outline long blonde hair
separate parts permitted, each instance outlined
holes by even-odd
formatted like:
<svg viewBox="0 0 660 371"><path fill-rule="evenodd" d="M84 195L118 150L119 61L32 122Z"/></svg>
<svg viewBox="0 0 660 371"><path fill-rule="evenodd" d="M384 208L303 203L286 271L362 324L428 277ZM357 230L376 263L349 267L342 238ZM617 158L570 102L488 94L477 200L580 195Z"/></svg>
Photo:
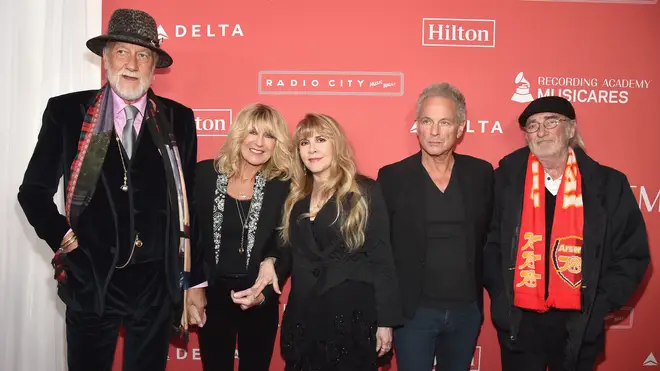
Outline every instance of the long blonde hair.
<svg viewBox="0 0 660 371"><path fill-rule="evenodd" d="M287 124L281 114L273 108L264 104L252 104L247 106L240 111L231 125L226 140L221 147L218 154L214 160L214 165L217 171L225 174L230 177L239 171L239 165L242 158L241 151L241 145L251 129L265 130L275 137L276 141L272 156L262 167L260 173L268 180L275 178L288 179L290 166L292 158L291 153L291 140Z"/></svg>
<svg viewBox="0 0 660 371"><path fill-rule="evenodd" d="M299 201L311 195L314 181L311 172L307 172L300 156L300 142L315 135L321 135L330 141L334 150L334 154L330 169L330 175L327 182L320 187L321 196L328 198L334 193L336 198L337 214L334 222L340 221L341 225L340 230L349 251L359 249L365 243L365 232L368 216L368 203L363 192L357 182L357 168L353 159L352 150L341 128L335 119L327 115L310 113L305 116L296 127L293 137L293 142L295 149L291 166L291 189L284 206L281 234L281 238L285 243L289 242L290 217L294 205ZM300 217L310 217L307 212Z"/></svg>

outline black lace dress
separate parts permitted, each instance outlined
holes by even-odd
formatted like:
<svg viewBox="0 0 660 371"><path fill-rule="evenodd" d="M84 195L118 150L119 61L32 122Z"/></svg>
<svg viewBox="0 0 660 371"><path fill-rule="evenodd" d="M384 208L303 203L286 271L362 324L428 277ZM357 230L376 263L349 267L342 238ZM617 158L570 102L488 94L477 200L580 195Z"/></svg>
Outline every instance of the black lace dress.
<svg viewBox="0 0 660 371"><path fill-rule="evenodd" d="M353 281L347 281L302 306L295 303L288 304L282 325L281 340L282 355L286 362L286 371L358 371L377 370L376 333L377 327L373 292L366 284Z"/></svg>

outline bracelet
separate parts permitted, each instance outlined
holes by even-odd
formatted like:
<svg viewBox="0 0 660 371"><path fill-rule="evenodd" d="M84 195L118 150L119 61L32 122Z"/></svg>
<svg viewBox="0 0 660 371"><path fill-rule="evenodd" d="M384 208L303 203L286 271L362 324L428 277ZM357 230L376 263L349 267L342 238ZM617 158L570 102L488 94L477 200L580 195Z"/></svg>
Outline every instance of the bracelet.
<svg viewBox="0 0 660 371"><path fill-rule="evenodd" d="M61 244L61 247L65 248L74 242L77 238L78 237L74 234L73 233L71 237L70 237Z"/></svg>
<svg viewBox="0 0 660 371"><path fill-rule="evenodd" d="M76 236L74 233L71 233L70 237L65 241L64 242L70 241L71 240L77 237Z"/></svg>
<svg viewBox="0 0 660 371"><path fill-rule="evenodd" d="M73 244L77 239L76 237L75 237L68 240L67 241L64 245L59 248L63 250L65 249Z"/></svg>

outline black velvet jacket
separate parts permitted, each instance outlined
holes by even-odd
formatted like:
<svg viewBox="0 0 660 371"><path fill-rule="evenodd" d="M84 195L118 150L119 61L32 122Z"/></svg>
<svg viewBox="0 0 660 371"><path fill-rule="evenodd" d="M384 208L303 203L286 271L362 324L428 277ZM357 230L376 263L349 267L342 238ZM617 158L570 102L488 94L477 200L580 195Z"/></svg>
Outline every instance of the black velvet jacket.
<svg viewBox="0 0 660 371"><path fill-rule="evenodd" d="M132 257L135 263L158 260L163 260L167 279L167 286L174 303L180 302L182 292L179 287L180 271L178 255L178 220L172 218L163 161L144 121L137 140L136 151L128 164L129 193L119 189L123 181L123 168L119 154L123 150L113 137L108 148L96 190L89 204L84 210L74 231L78 238L79 247L65 256L69 272L67 281L58 285L58 294L67 306L77 311L103 313L105 291L116 266L121 265L128 259L133 242L133 232L138 231L143 244ZM70 227L64 215L60 214L53 199L60 179L64 175L64 188L66 189L71 164L77 153L83 119L98 90L91 90L72 93L51 98L46 107L38 140L18 193L19 202L37 235L56 251ZM191 216L194 216L194 174L197 151L196 132L192 110L174 101L156 96L150 89L149 98L155 101L159 111L154 119L170 121L180 152Z"/></svg>

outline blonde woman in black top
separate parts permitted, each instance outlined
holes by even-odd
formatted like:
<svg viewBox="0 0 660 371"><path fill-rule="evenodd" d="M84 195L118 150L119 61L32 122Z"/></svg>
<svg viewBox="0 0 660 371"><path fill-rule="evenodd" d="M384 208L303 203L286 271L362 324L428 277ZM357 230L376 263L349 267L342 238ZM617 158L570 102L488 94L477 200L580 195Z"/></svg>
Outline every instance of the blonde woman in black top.
<svg viewBox="0 0 660 371"><path fill-rule="evenodd" d="M279 321L278 294L271 285L257 296L236 296L236 292L251 287L255 282L265 255L274 246L283 206L289 190L290 142L289 131L283 118L274 108L261 104L247 106L238 114L229 131L227 139L216 158L200 162L196 172L195 197L198 213L192 240L199 256L191 272L191 286L188 303L191 322L198 325L201 357L204 370L233 370L236 345L240 356L239 370L268 371Z"/></svg>

